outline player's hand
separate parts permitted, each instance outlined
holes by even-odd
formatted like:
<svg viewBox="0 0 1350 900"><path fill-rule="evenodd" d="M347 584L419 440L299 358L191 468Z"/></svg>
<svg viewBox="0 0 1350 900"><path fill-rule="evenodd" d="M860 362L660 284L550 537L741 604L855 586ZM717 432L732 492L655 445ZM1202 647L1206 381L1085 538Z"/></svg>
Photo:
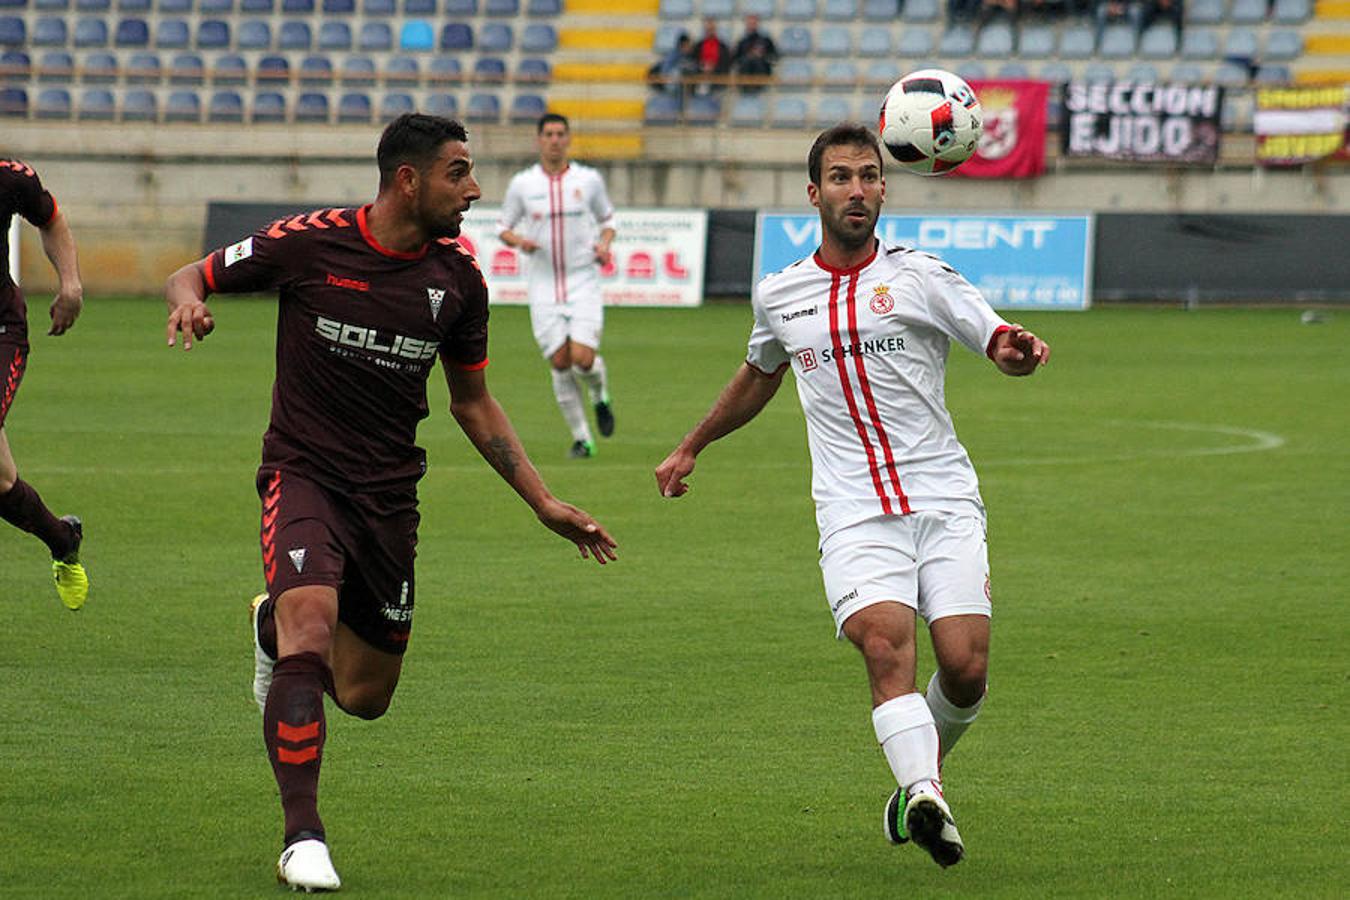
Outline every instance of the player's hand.
<svg viewBox="0 0 1350 900"><path fill-rule="evenodd" d="M1000 334L996 342L993 360L1000 370L1010 375L1021 376L1033 374L1037 367L1047 364L1050 356L1049 345L1019 324L1014 323L1009 330Z"/></svg>
<svg viewBox="0 0 1350 900"><path fill-rule="evenodd" d="M61 335L70 329L82 311L83 303L81 286L76 285L70 288L63 287L56 295L50 307L49 312L51 323L48 334L55 336Z"/></svg>
<svg viewBox="0 0 1350 900"><path fill-rule="evenodd" d="M691 474L695 466L695 458L693 454L677 448L656 468L655 473L658 489L663 497L670 498L680 497L689 491L689 485L683 480Z"/></svg>
<svg viewBox="0 0 1350 900"><path fill-rule="evenodd" d="M596 562L602 565L617 559L615 552L617 545L605 529L586 512L572 505L556 499L550 499L537 512L538 518L545 526L576 545L582 558L594 558Z"/></svg>
<svg viewBox="0 0 1350 900"><path fill-rule="evenodd" d="M596 262L603 268L609 266L612 261L612 253L609 245L596 244L594 247L594 254Z"/></svg>
<svg viewBox="0 0 1350 900"><path fill-rule="evenodd" d="M531 254L537 251L541 245L527 238L521 238L515 248L527 254Z"/></svg>
<svg viewBox="0 0 1350 900"><path fill-rule="evenodd" d="M183 348L186 352L192 348L193 337L199 341L214 330L214 319L207 306L200 302L187 302L176 307L169 314L166 332L168 347L174 347L180 331L183 337Z"/></svg>

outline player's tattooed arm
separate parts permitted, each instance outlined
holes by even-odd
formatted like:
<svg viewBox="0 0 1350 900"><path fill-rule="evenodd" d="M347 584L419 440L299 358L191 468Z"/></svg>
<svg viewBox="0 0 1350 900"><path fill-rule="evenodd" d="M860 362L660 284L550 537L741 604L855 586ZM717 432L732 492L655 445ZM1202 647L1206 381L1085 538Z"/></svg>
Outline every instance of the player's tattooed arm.
<svg viewBox="0 0 1350 900"><path fill-rule="evenodd" d="M494 435L487 440L483 449L483 454L489 463L505 479L509 482L513 480L518 463L518 457L514 447L506 437L499 435Z"/></svg>

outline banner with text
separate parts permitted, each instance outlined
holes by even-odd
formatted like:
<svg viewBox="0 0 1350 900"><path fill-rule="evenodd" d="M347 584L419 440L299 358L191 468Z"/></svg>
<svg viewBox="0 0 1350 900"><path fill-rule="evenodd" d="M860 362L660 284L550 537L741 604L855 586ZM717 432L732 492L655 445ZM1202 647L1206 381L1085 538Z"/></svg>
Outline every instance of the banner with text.
<svg viewBox="0 0 1350 900"><path fill-rule="evenodd" d="M601 271L601 292L606 306L701 306L706 246L707 218L706 210L630 209L616 211L612 263ZM525 255L503 244L495 235L500 208L493 206L474 206L465 214L460 240L477 258L489 288L490 301L494 304L523 304L528 302Z"/></svg>
<svg viewBox="0 0 1350 900"><path fill-rule="evenodd" d="M1048 216L899 214L880 217L876 233L888 242L924 251L942 258L981 291L992 306L1002 309L1086 309L1090 302L1093 225L1092 216ZM755 281L813 253L821 241L819 214L760 213L756 232Z"/></svg>
<svg viewBox="0 0 1350 900"><path fill-rule="evenodd" d="M1212 164L1218 159L1223 88L1211 85L1156 84L1137 82L1109 83L1070 82L1063 87L1064 122L1063 145L1067 157L1092 157L1130 161Z"/></svg>
<svg viewBox="0 0 1350 900"><path fill-rule="evenodd" d="M959 175L978 178L1032 178L1044 174L1047 107L1049 82L1028 80L983 80L970 82L982 105L984 117L983 129L975 155L954 171Z"/></svg>
<svg viewBox="0 0 1350 900"><path fill-rule="evenodd" d="M1344 148L1347 125L1346 111L1350 87L1336 86L1276 87L1258 89L1256 96L1257 102L1253 125L1257 136L1256 157L1259 164L1272 167L1297 166L1335 155Z"/></svg>

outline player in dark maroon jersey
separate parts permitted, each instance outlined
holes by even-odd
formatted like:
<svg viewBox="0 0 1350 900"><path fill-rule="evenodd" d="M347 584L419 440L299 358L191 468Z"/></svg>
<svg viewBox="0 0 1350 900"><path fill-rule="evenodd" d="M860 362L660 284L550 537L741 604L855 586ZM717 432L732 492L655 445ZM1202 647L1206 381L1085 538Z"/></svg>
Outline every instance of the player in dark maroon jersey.
<svg viewBox="0 0 1350 900"><path fill-rule="evenodd" d="M51 551L56 589L64 605L73 610L81 608L87 598L89 582L79 557L83 526L77 516L54 517L33 487L20 478L5 433L5 422L25 372L29 348L24 295L10 274L8 253L3 252L3 237L8 234L15 213L39 228L43 248L58 275L59 287L49 311L51 322L48 335L61 336L72 326L82 310L83 296L75 242L66 219L32 167L20 161L0 158L0 518L40 538Z"/></svg>
<svg viewBox="0 0 1350 900"><path fill-rule="evenodd" d="M528 459L506 415L486 387L488 295L476 263L456 241L463 214L480 195L462 124L442 118L409 114L387 126L377 152L381 183L374 203L359 208L322 210L281 220L176 272L167 284L169 346L181 335L185 350L215 327L204 299L212 292L279 290L275 387L257 483L263 503L261 542L268 593L254 602L255 696L263 708L264 736L285 812L285 848L278 863L278 877L296 889L338 888L316 804L319 770L325 737L324 692L347 713L371 720L385 713L398 682L414 609L414 563L418 516L415 484L425 470L425 453L414 444L417 423L428 415L425 384L438 356L446 373L454 419L486 459L532 508L541 522L602 564L615 558L613 540L592 516L553 497Z"/></svg>

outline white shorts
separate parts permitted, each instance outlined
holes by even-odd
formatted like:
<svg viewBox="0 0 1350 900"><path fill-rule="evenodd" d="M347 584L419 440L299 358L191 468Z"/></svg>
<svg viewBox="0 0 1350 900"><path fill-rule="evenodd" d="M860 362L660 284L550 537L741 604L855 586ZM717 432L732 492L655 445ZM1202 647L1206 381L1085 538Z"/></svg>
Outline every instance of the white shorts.
<svg viewBox="0 0 1350 900"><path fill-rule="evenodd" d="M603 306L599 302L591 304L531 304L530 311L533 334L543 356L549 358L569 339L594 349L599 349L603 328Z"/></svg>
<svg viewBox="0 0 1350 900"><path fill-rule="evenodd" d="M827 601L836 622L836 636L841 635L844 622L859 610L879 602L896 601L913 608L928 623L947 616L970 614L991 616L990 590L984 517L967 513L920 512L904 516L878 516L836 531L822 544L820 561Z"/></svg>

